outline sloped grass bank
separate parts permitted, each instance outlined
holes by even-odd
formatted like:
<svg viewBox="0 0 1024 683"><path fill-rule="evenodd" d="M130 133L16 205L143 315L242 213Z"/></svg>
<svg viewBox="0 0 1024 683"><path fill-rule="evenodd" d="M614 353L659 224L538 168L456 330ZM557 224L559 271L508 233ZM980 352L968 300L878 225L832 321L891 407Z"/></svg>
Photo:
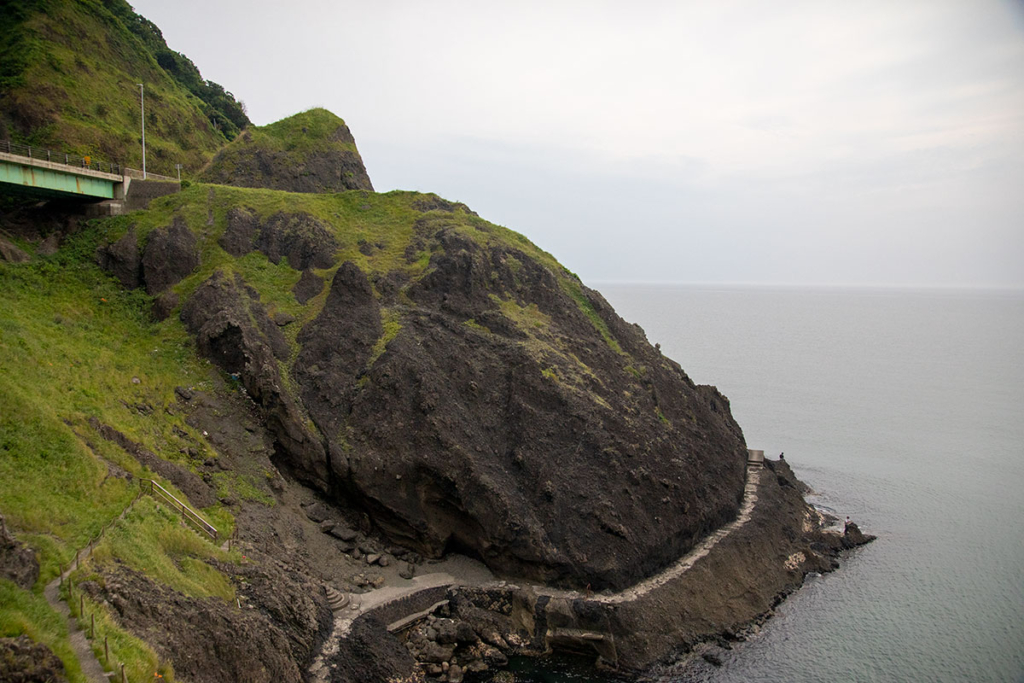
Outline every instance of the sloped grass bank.
<svg viewBox="0 0 1024 683"><path fill-rule="evenodd" d="M196 358L188 336L175 324L156 325L149 321L149 296L124 290L91 262L103 229L93 226L73 237L56 256L19 265L0 263L0 417L0 510L19 539L36 549L41 566L40 579L30 592L0 580L0 634L25 634L49 646L64 662L72 681L84 680L69 644L65 620L51 609L42 596L42 587L131 502L140 488L127 478L151 476L132 456L98 436L87 421L94 416L165 459L187 466L185 444L201 444L206 458L213 452L181 417L163 409L174 401L175 385L209 386L212 376L210 366ZM201 560L221 551L195 548L204 542L187 529L156 527L155 503L147 498L139 501L142 529L155 537L141 544L136 531L131 545L141 556L118 549L123 528L115 524L97 550L99 559L114 558L149 569L146 574L173 587L227 597L232 594L228 580ZM125 632L111 640L124 643L123 659L135 662L137 681L157 673L149 647ZM219 506L203 512L222 531L229 534L234 520ZM120 628L111 620L110 634Z"/></svg>
<svg viewBox="0 0 1024 683"><path fill-rule="evenodd" d="M52 610L41 592L33 592L22 590L9 581L0 578L0 637L11 637L27 635L33 640L49 647L64 663L66 676L71 683L86 683L81 668L72 650L68 637L67 623L63 617Z"/></svg>

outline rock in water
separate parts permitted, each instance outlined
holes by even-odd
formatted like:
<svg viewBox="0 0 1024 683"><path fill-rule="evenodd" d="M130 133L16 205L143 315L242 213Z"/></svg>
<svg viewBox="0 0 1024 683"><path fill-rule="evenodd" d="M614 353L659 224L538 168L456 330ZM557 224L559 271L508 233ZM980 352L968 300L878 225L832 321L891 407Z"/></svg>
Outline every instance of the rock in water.
<svg viewBox="0 0 1024 683"><path fill-rule="evenodd" d="M876 536L863 534L855 523L851 522L845 525L842 543L843 547L848 549L871 542L876 539Z"/></svg>

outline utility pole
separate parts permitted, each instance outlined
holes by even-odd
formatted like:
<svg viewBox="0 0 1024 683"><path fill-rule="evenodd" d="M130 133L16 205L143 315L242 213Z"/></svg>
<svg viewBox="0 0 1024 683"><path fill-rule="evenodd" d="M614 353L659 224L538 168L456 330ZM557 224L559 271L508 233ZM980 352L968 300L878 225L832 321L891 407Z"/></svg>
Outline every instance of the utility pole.
<svg viewBox="0 0 1024 683"><path fill-rule="evenodd" d="M147 178L146 169L145 133L144 99L144 84L139 82L140 92L141 114L142 146L142 163L143 179Z"/></svg>

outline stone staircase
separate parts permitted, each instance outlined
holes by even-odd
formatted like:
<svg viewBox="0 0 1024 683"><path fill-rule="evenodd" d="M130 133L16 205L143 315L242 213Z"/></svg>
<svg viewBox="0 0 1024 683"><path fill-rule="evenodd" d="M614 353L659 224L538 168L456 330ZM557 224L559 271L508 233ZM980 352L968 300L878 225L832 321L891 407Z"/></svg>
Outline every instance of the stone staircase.
<svg viewBox="0 0 1024 683"><path fill-rule="evenodd" d="M352 602L348 593L340 592L328 585L326 589L328 604L333 612L339 612L350 606L354 611L359 608L358 604Z"/></svg>

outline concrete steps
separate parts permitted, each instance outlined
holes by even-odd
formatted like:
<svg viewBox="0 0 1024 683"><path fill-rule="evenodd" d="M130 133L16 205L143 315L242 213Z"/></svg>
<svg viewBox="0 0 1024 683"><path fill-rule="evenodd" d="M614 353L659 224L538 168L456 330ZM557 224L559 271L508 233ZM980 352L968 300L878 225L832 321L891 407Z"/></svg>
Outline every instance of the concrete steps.
<svg viewBox="0 0 1024 683"><path fill-rule="evenodd" d="M337 612L342 610L351 603L348 593L340 592L329 586L326 589L328 604L333 612Z"/></svg>

